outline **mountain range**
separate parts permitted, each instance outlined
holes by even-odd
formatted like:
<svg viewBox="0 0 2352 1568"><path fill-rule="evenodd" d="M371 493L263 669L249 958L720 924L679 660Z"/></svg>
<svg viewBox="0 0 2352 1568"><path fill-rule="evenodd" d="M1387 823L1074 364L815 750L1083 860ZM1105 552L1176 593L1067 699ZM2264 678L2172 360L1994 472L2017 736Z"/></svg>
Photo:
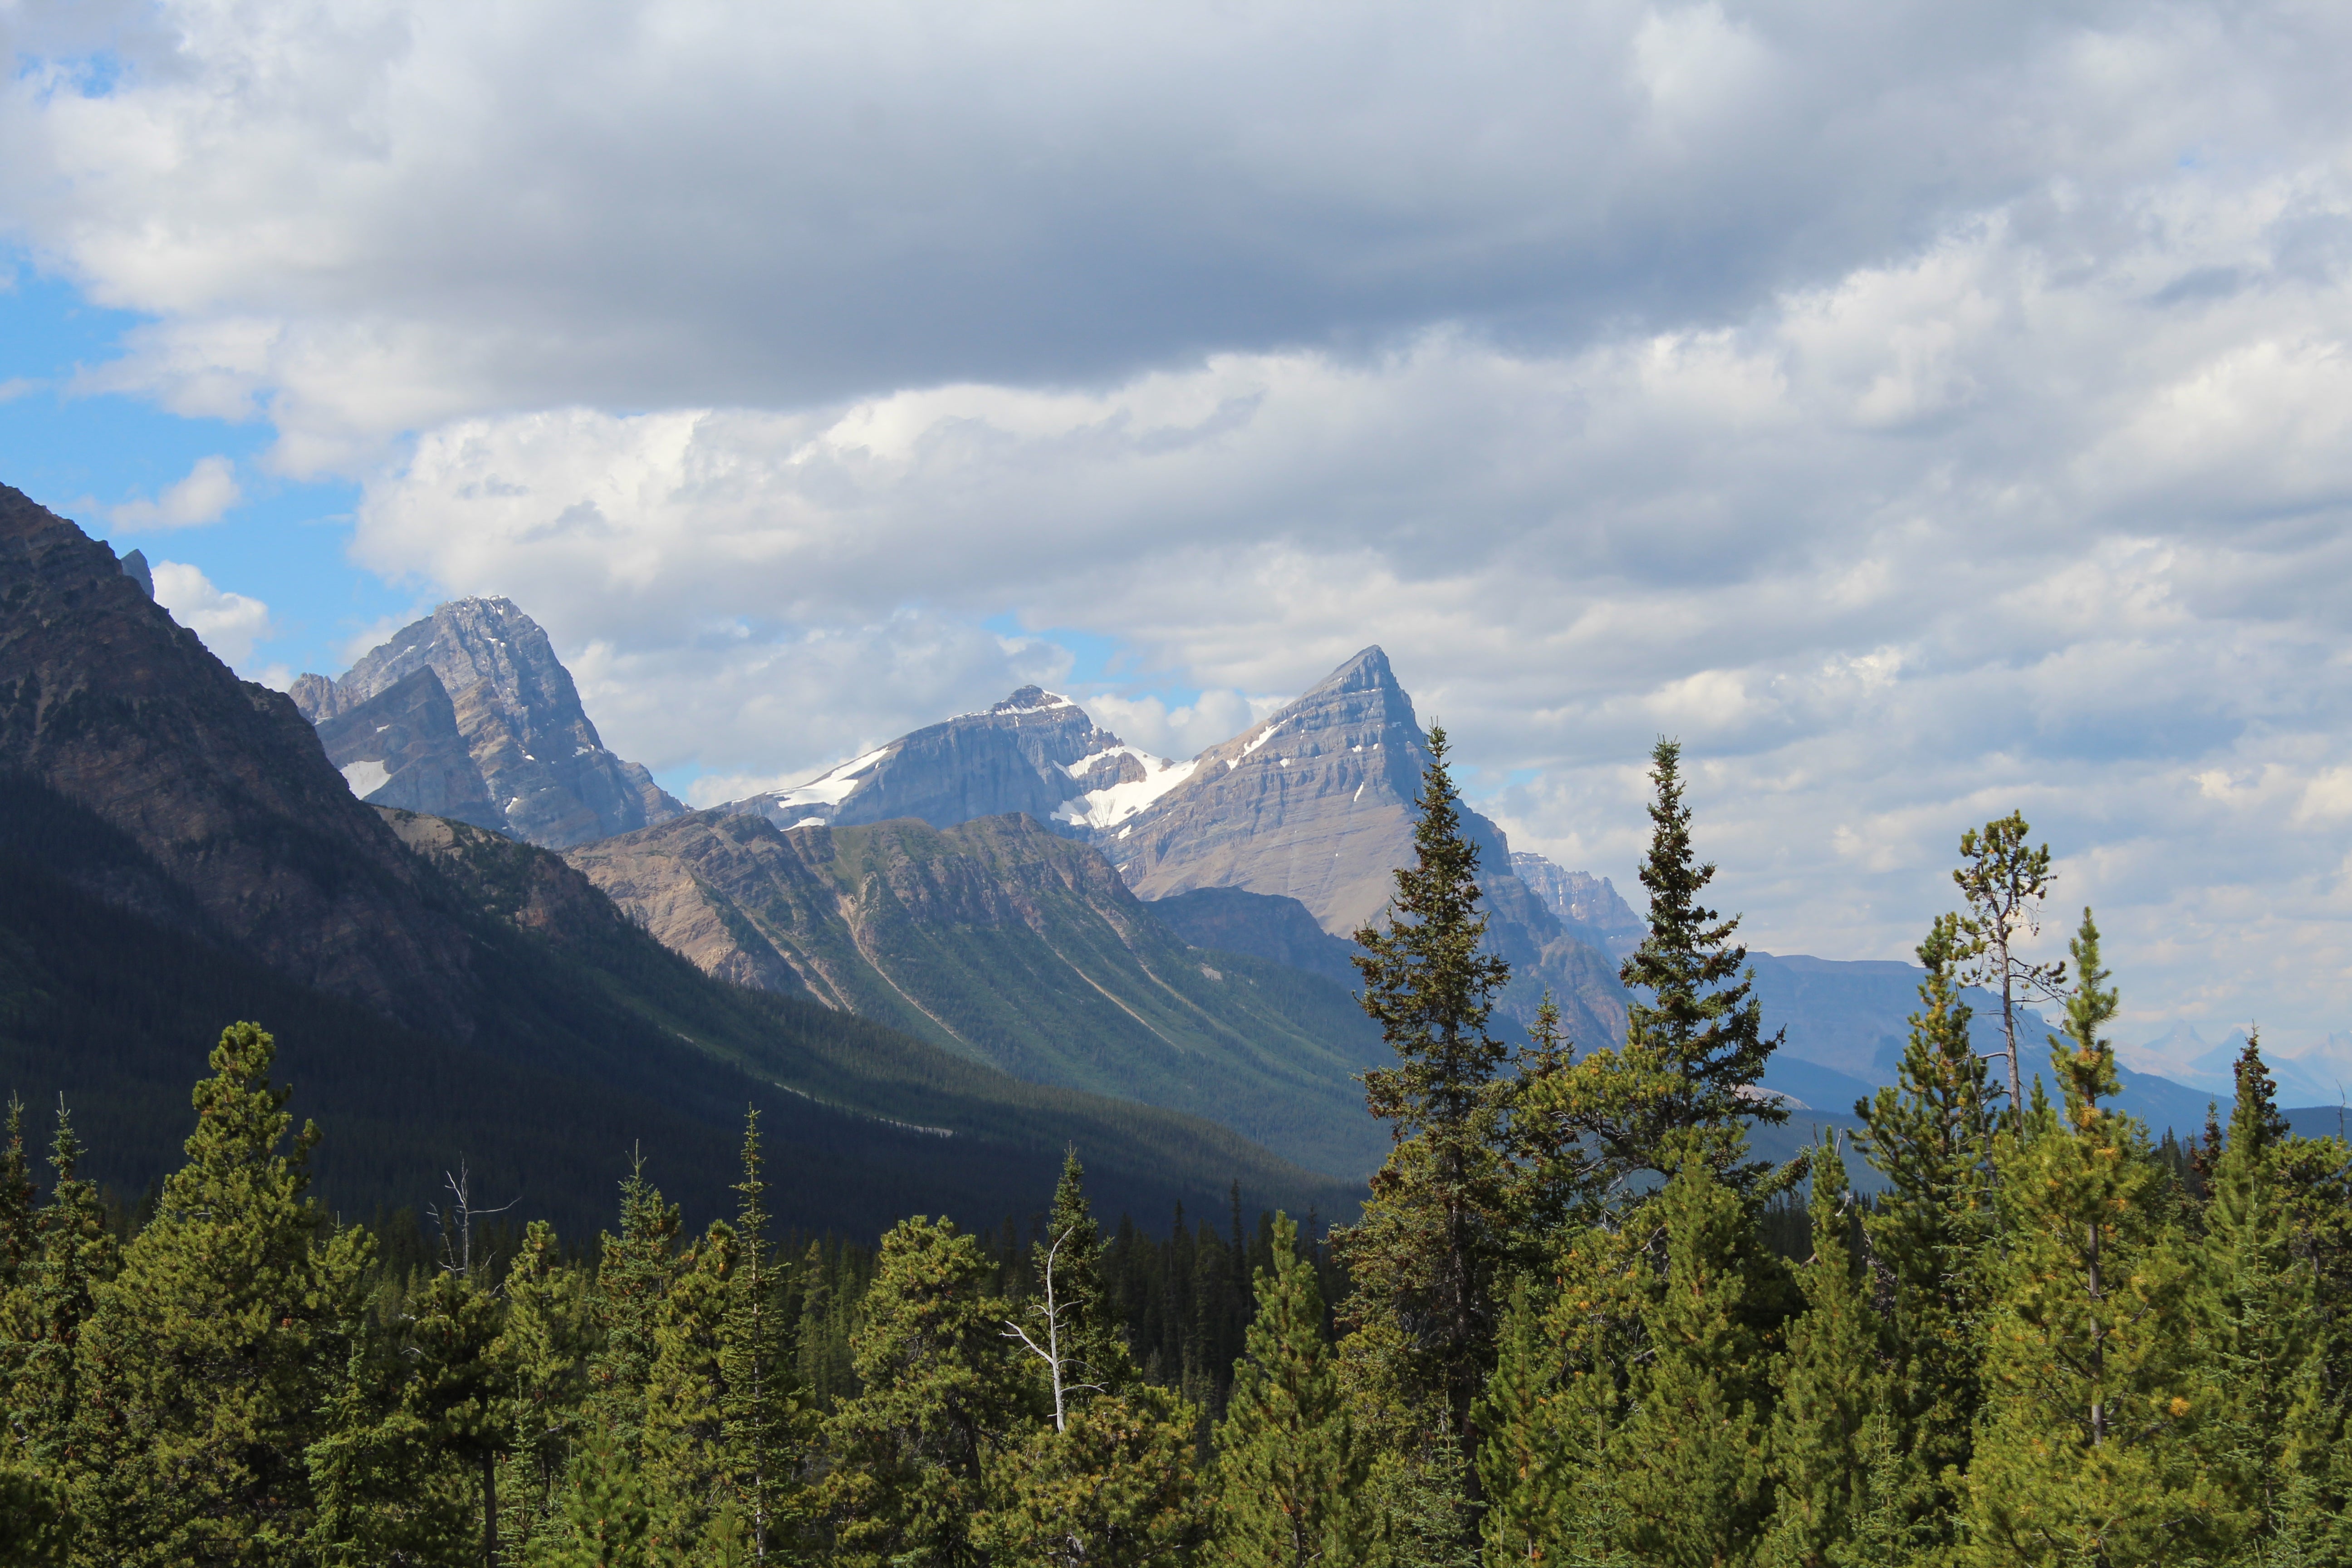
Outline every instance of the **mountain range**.
<svg viewBox="0 0 2352 1568"><path fill-rule="evenodd" d="M320 1189L344 1211L430 1199L443 1169L465 1158L481 1185L583 1236L610 1219L612 1187L641 1148L651 1175L705 1213L725 1194L745 1107L763 1112L781 1223L866 1232L915 1211L990 1225L1042 1205L1066 1148L1080 1148L1101 1202L1148 1217L1221 1206L1236 1183L1244 1201L1344 1215L1358 1184L1307 1170L1203 1118L1016 1078L904 1033L811 1001L718 981L658 943L556 854L498 829L364 803L289 697L238 679L152 600L107 548L15 490L0 488L0 1079L39 1107L63 1094L80 1118L91 1175L134 1193L171 1163L211 1041L229 1020L253 1017L276 1032L295 1113L321 1122ZM382 694L347 678L332 684L352 712Z"/></svg>
<svg viewBox="0 0 2352 1568"><path fill-rule="evenodd" d="M1097 724L1079 702L1035 686L876 747L794 787L692 812L604 744L545 632L509 599L454 600L398 632L337 679L305 674L286 697L238 680L153 602L137 569L16 492L0 489L0 1075L29 1089L103 1100L123 1182L160 1157L208 1035L233 1016L278 1020L302 1109L344 1131L321 1173L349 1202L418 1201L457 1152L530 1193L539 1213L599 1217L624 1144L640 1140L715 1193L742 1105L760 1105L789 1150L793 1222L860 1226L919 1208L991 1222L1036 1201L1061 1147L1081 1146L1107 1203L1147 1213L1212 1202L1234 1181L1259 1199L1342 1214L1388 1147L1356 1080L1385 1050L1354 1002L1353 931L1382 915L1395 867L1408 861L1427 739L1382 649L1367 647L1281 710L1189 761L1153 757ZM1492 943L1515 971L1497 1017L1522 1027L1549 992L1579 1043L1618 1038L1629 999L1615 973L1644 926L1611 881L1511 847L1498 825L1468 809ZM1750 954L1767 1026L1788 1031L1764 1080L1808 1122L1850 1124L1853 1101L1891 1079L1920 974L1910 965ZM2200 1124L2211 1085L2144 1070L2178 1057L2192 1080L2235 1047L2187 1040L2128 1058L2123 1109L2185 1132ZM1759 1129L1764 1152L1792 1152L1802 1131Z"/></svg>

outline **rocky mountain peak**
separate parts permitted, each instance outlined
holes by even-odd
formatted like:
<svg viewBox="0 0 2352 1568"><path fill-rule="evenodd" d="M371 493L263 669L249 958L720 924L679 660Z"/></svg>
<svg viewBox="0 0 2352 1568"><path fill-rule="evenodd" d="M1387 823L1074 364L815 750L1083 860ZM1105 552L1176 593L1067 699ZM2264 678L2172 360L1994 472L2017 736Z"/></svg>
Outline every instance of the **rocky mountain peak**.
<svg viewBox="0 0 2352 1568"><path fill-rule="evenodd" d="M686 808L656 785L646 769L609 752L583 707L575 683L539 623L505 597L468 597L445 603L366 654L340 679L305 674L290 693L306 716L320 727L339 768L373 762L382 771L358 773L379 786L364 797L378 804L428 810L427 799L464 805L456 814L546 847L565 847L679 816ZM428 669L447 697L454 729L445 729L412 679ZM426 770L404 783L377 737L388 725L400 729L402 765ZM460 775L468 768L478 777L473 785Z"/></svg>
<svg viewBox="0 0 2352 1568"><path fill-rule="evenodd" d="M960 715L912 732L799 784L733 804L730 811L759 815L785 828L821 825L843 826L915 817L940 829L984 816L1023 812L1066 837L1087 837L1113 791L1132 794L1139 783L1165 775L1171 764L1141 752L1097 725L1076 701L1033 684L1023 687L985 710Z"/></svg>

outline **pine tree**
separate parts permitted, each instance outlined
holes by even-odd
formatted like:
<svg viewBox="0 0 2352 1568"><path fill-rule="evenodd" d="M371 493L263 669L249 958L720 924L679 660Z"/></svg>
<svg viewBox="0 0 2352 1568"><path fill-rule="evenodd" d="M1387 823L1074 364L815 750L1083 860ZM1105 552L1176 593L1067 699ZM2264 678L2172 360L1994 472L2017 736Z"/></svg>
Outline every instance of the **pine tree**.
<svg viewBox="0 0 2352 1568"><path fill-rule="evenodd" d="M1493 994L1508 981L1508 964L1483 949L1486 921L1478 911L1477 850L1464 835L1444 729L1433 728L1417 811L1414 865L1399 869L1386 927L1368 925L1356 933L1364 1007L1395 1053L1398 1064L1364 1074L1369 1108L1390 1125L1397 1144L1376 1176L1360 1223L1334 1236L1356 1289L1346 1308L1351 1325L1410 1321L1414 1331L1394 1342L1403 1360L1394 1373L1410 1400L1428 1403L1459 1445L1475 1446L1470 1410L1490 1362L1496 1314L1494 1292L1499 1259L1510 1241L1506 1198L1511 1174L1505 1154L1507 1086L1495 1081L1507 1048L1488 1033Z"/></svg>
<svg viewBox="0 0 2352 1568"><path fill-rule="evenodd" d="M2105 984L2097 930L2087 910L2071 949L2078 983L2066 1009L2066 1040L2053 1039L2053 1068L2065 1093L2063 1119L2036 1086L2023 1119L1997 1141L2003 1250L1990 1323L1984 1419L1969 1477L1969 1531L1975 1560L1988 1564L2146 1563L2226 1543L2237 1522L2225 1492L2199 1463L2195 1439L2213 1400L2194 1363L2185 1299L2189 1275L2166 1200L2164 1177L2138 1125L2098 1102L2119 1089L2112 1047L2100 1033L2116 1014L2117 994Z"/></svg>
<svg viewBox="0 0 2352 1568"><path fill-rule="evenodd" d="M597 1329L597 1307L583 1271L562 1264L557 1235L544 1220L529 1225L522 1246L508 1268L503 1288L507 1309L504 1324L493 1352L505 1395L508 1458L499 1485L502 1508L501 1536L517 1560L527 1560L533 1546L557 1531L575 1441L583 1435L582 1414L591 1386L589 1362Z"/></svg>
<svg viewBox="0 0 2352 1568"><path fill-rule="evenodd" d="M824 1426L834 1467L822 1484L820 1500L835 1523L836 1557L850 1568L877 1568L901 1561L959 1568L982 1561L973 1531L989 1500L987 1479L993 1459L1043 1417L1035 1382L1013 1360L1003 1333L1006 1305L984 1293L990 1266L973 1239L947 1221L918 1217L902 1221L885 1235L852 1351L861 1393L842 1404Z"/></svg>
<svg viewBox="0 0 2352 1568"><path fill-rule="evenodd" d="M1496 1366L1483 1394L1477 1419L1484 1436L1477 1460L1486 1508L1481 1523L1488 1563L1539 1564L1558 1560L1563 1526L1570 1510L1571 1466L1568 1464L1557 1353L1524 1278L1515 1281L1498 1341Z"/></svg>
<svg viewBox="0 0 2352 1568"><path fill-rule="evenodd" d="M23 1135L23 1105L12 1092L6 1106L5 1143L0 1146L0 1383L11 1386L21 1373L25 1349L34 1334L32 1295L38 1254L34 1205L37 1192L30 1175Z"/></svg>
<svg viewBox="0 0 2352 1568"><path fill-rule="evenodd" d="M1850 1563L1891 1568L1906 1542L1889 1539L1901 1500L1891 1453L1893 1436L1893 1387L1885 1359L1885 1330L1868 1299L1868 1283L1848 1242L1851 1193L1834 1136L1826 1134L1811 1152L1811 1259L1797 1272L1806 1308L1788 1327L1786 1348L1772 1368L1779 1396L1769 1429L1769 1468L1774 1488L1773 1516L1759 1561L1777 1568L1820 1568Z"/></svg>
<svg viewBox="0 0 2352 1568"><path fill-rule="evenodd" d="M1298 1255L1296 1226L1285 1214L1276 1215L1272 1265L1254 1278L1256 1309L1215 1441L1221 1521L1215 1556L1231 1568L1349 1568L1367 1560L1372 1534L1364 1497L1370 1457L1341 1395L1324 1319L1324 1303L1311 1264Z"/></svg>
<svg viewBox="0 0 2352 1568"><path fill-rule="evenodd" d="M59 1102L49 1159L55 1176L49 1198L34 1220L39 1254L22 1289L25 1352L8 1400L8 1422L33 1464L55 1476L65 1472L71 1426L81 1401L77 1348L94 1310L97 1290L119 1272L121 1258L95 1185L77 1174L81 1148L64 1106Z"/></svg>
<svg viewBox="0 0 2352 1568"><path fill-rule="evenodd" d="M1740 917L1722 917L1700 900L1717 868L1696 859L1676 742L1661 740L1653 752L1652 844L1640 876L1650 896L1648 933L1620 971L1622 983L1634 993L1623 1047L1595 1049L1530 1094L1533 1110L1583 1140L1611 1179L1642 1172L1671 1173L1696 1155L1750 1202L1759 1202L1795 1173L1772 1180L1769 1163L1746 1163L1745 1121L1781 1122L1788 1113L1776 1100L1751 1093L1780 1037L1765 1037L1743 947L1732 943Z"/></svg>
<svg viewBox="0 0 2352 1568"><path fill-rule="evenodd" d="M90 1563L271 1564L299 1559L310 1526L313 1500L305 1452L322 1433L359 1310L358 1279L373 1246L361 1232L342 1231L323 1241L326 1216L304 1195L318 1131L308 1124L288 1149L287 1091L269 1084L275 1043L259 1026L242 1023L226 1028L210 1057L214 1074L194 1091L198 1124L185 1143L187 1163L164 1181L155 1215L125 1251L120 1276L95 1289L95 1310L80 1338L79 1375L89 1392L76 1436L89 1466L78 1478L75 1510L83 1527L77 1555Z"/></svg>
<svg viewBox="0 0 2352 1568"><path fill-rule="evenodd" d="M1040 1424L997 1462L998 1505L979 1523L974 1541L999 1562L1057 1568L1143 1568L1186 1563L1210 1530L1209 1507L1194 1475L1193 1443L1198 1414L1167 1391L1142 1385L1126 1394L1100 1394L1069 1412L1063 1428Z"/></svg>
<svg viewBox="0 0 2352 1568"><path fill-rule="evenodd" d="M1949 1544L1980 1406L1988 1264L1996 1232L1991 1144L1993 1084L1969 1037L1970 1013L1956 976L1965 944L1956 915L1936 920L1916 952L1926 971L1896 1082L1854 1108L1866 1127L1857 1144L1888 1184L1863 1224L1891 1294L1897 1447L1923 1491L1909 1509L1945 1544Z"/></svg>
<svg viewBox="0 0 2352 1568"><path fill-rule="evenodd" d="M646 1387L642 1464L648 1484L664 1501L667 1531L680 1540L697 1539L731 1500L730 1455L726 1452L726 1324L740 1282L741 1262L736 1233L725 1221L713 1221L702 1237L677 1259L671 1285L656 1315L654 1355Z"/></svg>
<svg viewBox="0 0 2352 1568"><path fill-rule="evenodd" d="M1753 1210L1701 1154L1686 1160L1643 1216L1665 1251L1663 1277L1645 1293L1641 1313L1645 1355L1632 1370L1627 1392L1631 1414L1611 1443L1613 1503L1622 1512L1622 1545L1635 1561L1674 1568L1703 1568L1742 1560L1754 1549L1771 1502L1765 1474L1764 1437L1773 1409L1769 1364L1788 1305L1786 1276L1757 1239Z"/></svg>
<svg viewBox="0 0 2352 1568"><path fill-rule="evenodd" d="M747 1110L735 1235L738 1261L721 1326L722 1438L730 1489L741 1514L751 1560L764 1563L772 1548L805 1511L798 1489L792 1485L805 1419L792 1380L792 1353L769 1245L763 1162L756 1110Z"/></svg>
<svg viewBox="0 0 2352 1568"><path fill-rule="evenodd" d="M2200 1425L2200 1444L2218 1470L2232 1478L2257 1542L2274 1548L2296 1532L2292 1514L2315 1514L2329 1487L2329 1461L2341 1423L2326 1390L2317 1280L2308 1259L2298 1255L2291 1206L2278 1179L2279 1159L2293 1133L2275 1108L2274 1087L2261 1058L2258 1035L2251 1034L2235 1068L2236 1095L2227 1140L2212 1164L2195 1294L2201 1353L2218 1394L2219 1408Z"/></svg>
<svg viewBox="0 0 2352 1568"><path fill-rule="evenodd" d="M2048 845L2033 847L2026 844L2031 827L2020 813L2014 813L1962 834L1959 847L1965 865L1952 872L1969 911L1956 921L1953 954L1964 983L1992 986L2000 997L2010 1115L2020 1113L2024 1103L2015 1009L2021 1000L2058 998L2064 984L2064 965L2029 963L2012 952L2017 937L2039 934L2039 909L2053 879Z"/></svg>
<svg viewBox="0 0 2352 1568"><path fill-rule="evenodd" d="M607 1429L592 1432L580 1447L562 1495L561 1524L530 1556L530 1568L681 1568L687 1559L680 1542L666 1532L663 1500L625 1442Z"/></svg>
<svg viewBox="0 0 2352 1568"><path fill-rule="evenodd" d="M603 1342L591 1363L590 1378L599 1418L636 1459L647 1387L656 1353L656 1327L677 1270L675 1246L681 1224L680 1213L644 1177L642 1157L636 1157L621 1185L621 1233L602 1235L602 1261L596 1277L595 1303Z"/></svg>
<svg viewBox="0 0 2352 1568"><path fill-rule="evenodd" d="M1095 1395L1121 1394L1135 1377L1131 1358L1102 1283L1102 1237L1084 1192L1083 1169L1074 1149L1069 1149L1045 1232L1033 1249L1033 1271L1040 1296L1024 1312L1024 1321L1009 1322L1005 1332L1026 1351L1048 1391L1053 1421L1057 1431L1066 1426L1068 1415Z"/></svg>

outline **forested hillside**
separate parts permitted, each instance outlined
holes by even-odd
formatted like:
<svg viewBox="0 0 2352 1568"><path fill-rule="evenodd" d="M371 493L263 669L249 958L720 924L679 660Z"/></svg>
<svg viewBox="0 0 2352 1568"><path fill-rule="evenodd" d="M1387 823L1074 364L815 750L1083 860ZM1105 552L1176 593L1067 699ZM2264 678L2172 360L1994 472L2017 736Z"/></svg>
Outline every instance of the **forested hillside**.
<svg viewBox="0 0 2352 1568"><path fill-rule="evenodd" d="M1934 922L1897 1082L1862 1109L1850 1152L1827 1138L1789 1161L1757 1158L1749 1135L1785 1118L1755 1087L1775 1047L1742 973L1737 923L1710 911L1674 744L1654 754L1650 925L1625 970L1636 1000L1621 1040L1580 1051L1548 1016L1517 1048L1489 1032L1508 966L1483 945L1479 886L1436 731L1397 922L1368 942L1365 999L1392 1053L1364 1082L1370 1108L1398 1136L1360 1215L1336 1229L1246 1212L1239 1192L1157 1237L1130 1223L1107 1237L1075 1154L1038 1218L969 1229L929 1215L900 1217L877 1246L779 1231L768 1123L746 1121L723 1217L692 1227L643 1167L625 1173L597 1240L471 1213L480 1189L445 1189L430 1233L407 1213L373 1230L335 1220L307 1196L313 1137L293 1137L273 1040L247 1025L220 1037L179 1171L128 1226L81 1179L80 1135L58 1118L46 1184L18 1133L0 1153L0 1309L9 1331L5 1551L24 1563L961 1563L1701 1564L2322 1563L2346 1561L2352 1147L2292 1132L2250 1041L2231 1119L2183 1151L2109 1108L2119 1085L2105 1030L2120 1005L2087 910L2061 976L2065 1023L2045 1051L2060 1095L2012 1099L2031 1038L1980 1055L1962 981L2050 879L2015 816L1964 840L1965 908ZM468 895L562 944L566 892L543 856L511 845L512 858L475 862ZM1857 1200L1847 1161L1859 1156L1883 1191Z"/></svg>

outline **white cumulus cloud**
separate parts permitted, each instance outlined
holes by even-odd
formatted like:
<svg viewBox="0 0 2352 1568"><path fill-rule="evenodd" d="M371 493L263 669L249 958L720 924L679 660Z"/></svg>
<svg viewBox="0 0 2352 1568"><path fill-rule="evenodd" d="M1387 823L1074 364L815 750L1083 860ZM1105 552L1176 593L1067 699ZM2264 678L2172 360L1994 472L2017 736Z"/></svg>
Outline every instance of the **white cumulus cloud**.
<svg viewBox="0 0 2352 1568"><path fill-rule="evenodd" d="M112 507L110 516L117 525L131 530L175 529L215 522L242 497L231 461L221 456L201 458L187 475L152 500L137 500Z"/></svg>
<svg viewBox="0 0 2352 1568"><path fill-rule="evenodd" d="M161 560L152 566L156 599L183 626L196 633L217 658L242 673L257 643L274 635L268 606L260 600L216 587L198 567ZM284 685L291 682L281 667L273 667L257 677L267 684Z"/></svg>

